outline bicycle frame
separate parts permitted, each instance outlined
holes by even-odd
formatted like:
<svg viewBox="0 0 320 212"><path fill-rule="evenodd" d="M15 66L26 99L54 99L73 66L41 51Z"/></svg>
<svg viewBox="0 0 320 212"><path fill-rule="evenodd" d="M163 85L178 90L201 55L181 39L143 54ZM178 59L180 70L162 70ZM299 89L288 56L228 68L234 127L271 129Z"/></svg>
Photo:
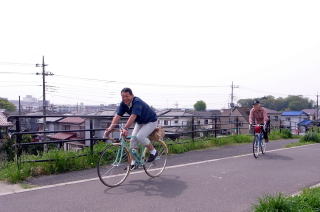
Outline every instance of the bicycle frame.
<svg viewBox="0 0 320 212"><path fill-rule="evenodd" d="M123 183L133 169L138 168L142 166L144 170L149 177L159 177L165 168L167 159L168 150L167 146L163 141L159 140L159 149L158 149L160 153L156 159L159 162L149 162L145 161L145 160L149 153L148 148L138 143L138 148L131 149L129 139L135 138L135 136L124 137L122 127L120 127L120 139L108 138L103 138L109 143L101 154L97 165L97 169L99 178L101 182L105 185L110 187L114 187L119 185ZM113 153L109 156L113 158L111 159L111 166L107 164L104 164L105 156L109 154L108 149ZM132 163L134 159L134 165Z"/></svg>
<svg viewBox="0 0 320 212"><path fill-rule="evenodd" d="M258 141L255 141L259 143L255 143L259 146L262 146L263 135L262 131L261 133L256 133L253 135L258 137Z"/></svg>
<svg viewBox="0 0 320 212"><path fill-rule="evenodd" d="M145 154L145 148L147 148L143 146L138 144L139 146L139 148L135 153L132 151L136 149L130 149L130 142L127 140L135 136L129 136L126 138L125 138L122 136L121 135L120 143L111 143L114 145L120 146L120 147L117 151L116 159L115 160L112 164L118 166L121 161L121 157L122 159L125 150L123 149L127 148L129 150L130 158L135 160L135 165L138 166L143 166L145 162L144 160Z"/></svg>
<svg viewBox="0 0 320 212"><path fill-rule="evenodd" d="M261 124L257 125L252 125L253 129L253 133L255 137L256 135L259 136L259 140L261 140L265 137L263 137L263 132L262 127L265 125L259 125Z"/></svg>

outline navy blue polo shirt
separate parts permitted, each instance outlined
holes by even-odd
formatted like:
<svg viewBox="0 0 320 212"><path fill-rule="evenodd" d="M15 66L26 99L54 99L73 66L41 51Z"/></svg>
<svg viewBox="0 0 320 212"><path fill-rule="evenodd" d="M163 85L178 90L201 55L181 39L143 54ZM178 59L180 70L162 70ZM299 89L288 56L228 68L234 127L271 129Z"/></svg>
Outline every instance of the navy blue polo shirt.
<svg viewBox="0 0 320 212"><path fill-rule="evenodd" d="M139 124L146 124L150 122L154 122L157 121L157 116L155 112L153 111L149 105L139 98L138 97L134 97L132 101L132 103L131 107L130 107L123 102L121 102L119 107L117 109L117 115L122 116L126 113L130 114L129 115L133 114L137 115L137 117L135 121Z"/></svg>

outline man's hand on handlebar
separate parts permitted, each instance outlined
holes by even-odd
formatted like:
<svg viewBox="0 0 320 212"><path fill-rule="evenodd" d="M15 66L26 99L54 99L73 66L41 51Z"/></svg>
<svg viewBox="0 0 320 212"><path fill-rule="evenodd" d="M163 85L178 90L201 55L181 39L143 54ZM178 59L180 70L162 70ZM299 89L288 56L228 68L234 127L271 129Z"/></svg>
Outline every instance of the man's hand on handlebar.
<svg viewBox="0 0 320 212"><path fill-rule="evenodd" d="M106 129L103 136L104 138L108 138L110 134L113 130L113 129L109 127L109 128Z"/></svg>
<svg viewBox="0 0 320 212"><path fill-rule="evenodd" d="M124 137L127 137L129 133L127 128L124 128L121 130Z"/></svg>

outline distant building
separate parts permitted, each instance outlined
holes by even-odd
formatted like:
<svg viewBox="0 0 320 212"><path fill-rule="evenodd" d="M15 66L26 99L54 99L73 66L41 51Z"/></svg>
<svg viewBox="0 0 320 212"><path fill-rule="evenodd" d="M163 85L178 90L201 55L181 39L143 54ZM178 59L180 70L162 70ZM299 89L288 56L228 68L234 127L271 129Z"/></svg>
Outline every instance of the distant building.
<svg viewBox="0 0 320 212"><path fill-rule="evenodd" d="M298 124L303 121L308 120L309 120L309 116L306 112L302 111L286 111L281 114L281 122L283 127L289 129L294 133L298 133L299 126Z"/></svg>
<svg viewBox="0 0 320 212"><path fill-rule="evenodd" d="M8 128L12 126L13 124L7 120L7 118L4 112L5 111L0 109L0 142L8 132Z"/></svg>
<svg viewBox="0 0 320 212"><path fill-rule="evenodd" d="M222 114L221 121L221 128L222 134L248 134L249 132L249 119L250 109L252 108L244 107L233 107L235 108L221 110L221 116Z"/></svg>
<svg viewBox="0 0 320 212"><path fill-rule="evenodd" d="M310 120L316 120L320 118L320 117L316 117L318 116L316 115L320 116L319 110L317 115L317 110L318 109L303 109L302 111L308 114Z"/></svg>
<svg viewBox="0 0 320 212"><path fill-rule="evenodd" d="M46 136L52 140L70 140L70 142L68 142L64 143L64 149L67 150L76 150L81 149L85 146L85 142L83 141L71 141L74 140L80 140L85 138L85 132L61 132L50 135ZM85 119L78 117L67 117L60 120L56 121L58 125L59 130L71 131L74 130L84 130L85 128Z"/></svg>

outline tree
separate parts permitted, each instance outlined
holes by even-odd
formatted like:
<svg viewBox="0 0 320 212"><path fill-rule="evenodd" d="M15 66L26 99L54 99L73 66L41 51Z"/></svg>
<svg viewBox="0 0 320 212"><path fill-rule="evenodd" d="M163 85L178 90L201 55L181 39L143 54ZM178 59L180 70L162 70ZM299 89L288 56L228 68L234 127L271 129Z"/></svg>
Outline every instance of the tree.
<svg viewBox="0 0 320 212"><path fill-rule="evenodd" d="M16 111L16 109L15 105L8 101L8 100L1 98L0 99L0 109L5 109L10 112L12 112Z"/></svg>
<svg viewBox="0 0 320 212"><path fill-rule="evenodd" d="M253 99L240 99L239 101L238 99L238 104L242 107L251 107L253 102Z"/></svg>
<svg viewBox="0 0 320 212"><path fill-rule="evenodd" d="M206 103L204 101L201 100L197 101L194 105L194 109L197 111L205 111L206 109Z"/></svg>
<svg viewBox="0 0 320 212"><path fill-rule="evenodd" d="M256 98L255 99L259 100L262 105L267 108L279 111L292 110L296 110L309 109L313 108L314 103L315 102L307 98L305 98L301 96L295 96L291 95L283 99L282 97L276 98L272 96L267 96ZM254 99L240 99L238 102L239 105L243 107L251 107L252 103Z"/></svg>

